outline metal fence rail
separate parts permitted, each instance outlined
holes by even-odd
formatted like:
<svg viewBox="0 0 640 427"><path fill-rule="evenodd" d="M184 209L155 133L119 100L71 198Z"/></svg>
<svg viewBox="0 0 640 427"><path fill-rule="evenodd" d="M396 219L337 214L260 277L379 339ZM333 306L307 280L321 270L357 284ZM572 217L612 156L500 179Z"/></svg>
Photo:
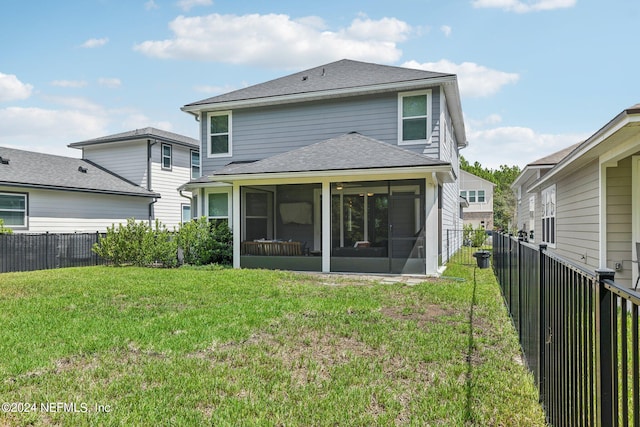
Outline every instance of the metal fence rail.
<svg viewBox="0 0 640 427"><path fill-rule="evenodd" d="M5 272L28 271L78 266L104 265L106 261L95 254L91 249L94 243L98 243L101 233L31 234L14 233L16 234L0 234L0 273Z"/></svg>
<svg viewBox="0 0 640 427"><path fill-rule="evenodd" d="M549 423L555 426L618 426L640 426L640 371L639 316L640 294L616 284L612 270L588 271L548 251L545 245L535 246L497 233L494 237L494 268L505 302L518 333L527 364L534 376Z"/></svg>

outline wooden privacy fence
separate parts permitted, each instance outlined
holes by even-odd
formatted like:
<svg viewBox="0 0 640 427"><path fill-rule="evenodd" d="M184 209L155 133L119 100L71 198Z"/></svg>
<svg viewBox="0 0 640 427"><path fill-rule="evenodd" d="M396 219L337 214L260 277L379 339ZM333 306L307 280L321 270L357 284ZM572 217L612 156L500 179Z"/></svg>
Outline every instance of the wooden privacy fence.
<svg viewBox="0 0 640 427"><path fill-rule="evenodd" d="M501 288L504 300L518 334L527 364L534 376L549 423L555 426L640 426L639 304L640 294L621 286L614 281L614 271L606 269L591 272L548 251L546 245L536 246L502 234L495 234L493 244L494 270Z"/></svg>
<svg viewBox="0 0 640 427"><path fill-rule="evenodd" d="M0 234L0 273L4 272L27 271L68 267L101 265L107 262L103 259L97 256L91 249L94 243L97 243L101 233L78 233L56 234L51 233L39 234L28 234L16 233L14 234Z"/></svg>

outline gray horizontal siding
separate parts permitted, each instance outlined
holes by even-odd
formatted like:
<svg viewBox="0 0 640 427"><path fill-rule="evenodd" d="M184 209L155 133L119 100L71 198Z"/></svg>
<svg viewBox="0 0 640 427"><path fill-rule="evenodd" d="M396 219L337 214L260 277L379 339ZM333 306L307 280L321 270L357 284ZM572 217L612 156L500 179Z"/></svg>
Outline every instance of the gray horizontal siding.
<svg viewBox="0 0 640 427"><path fill-rule="evenodd" d="M637 267L631 262L633 258L632 249L632 163L630 157L618 162L617 166L607 168L606 188L607 196L607 216L606 220L607 230L607 267L614 268L617 262L622 263L622 270L616 272L616 281L627 285L631 284L633 270Z"/></svg>
<svg viewBox="0 0 640 427"><path fill-rule="evenodd" d="M232 147L233 157L207 158L207 118L205 113L201 118L202 160L203 174L209 174L233 161L259 160L354 131L373 138L396 145L398 130L398 98L396 93L372 96L338 99L319 102L291 104L270 107L241 109L233 111ZM440 113L440 103L439 90L435 87L432 91L432 143L427 145L407 145L401 147L406 149L438 158L438 129Z"/></svg>
<svg viewBox="0 0 640 427"><path fill-rule="evenodd" d="M571 175L560 180L557 184L556 190L557 210L556 214L557 232L557 253L589 268L594 269L599 268L599 176L598 161L594 161L586 166L577 170Z"/></svg>

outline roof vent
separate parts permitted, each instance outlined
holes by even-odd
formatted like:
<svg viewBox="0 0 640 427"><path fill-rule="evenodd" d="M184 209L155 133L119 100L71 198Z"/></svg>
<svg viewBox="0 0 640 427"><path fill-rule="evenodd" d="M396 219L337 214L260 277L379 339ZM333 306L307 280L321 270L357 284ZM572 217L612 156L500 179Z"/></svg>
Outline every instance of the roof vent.
<svg viewBox="0 0 640 427"><path fill-rule="evenodd" d="M308 76L306 75L304 76L302 76L302 81L306 81L308 80Z"/></svg>
<svg viewBox="0 0 640 427"><path fill-rule="evenodd" d="M0 164L8 165L9 164L9 160L8 158L4 158L0 156Z"/></svg>
<svg viewBox="0 0 640 427"><path fill-rule="evenodd" d="M79 166L78 169L79 172L83 173L87 173L88 169L81 166Z"/></svg>

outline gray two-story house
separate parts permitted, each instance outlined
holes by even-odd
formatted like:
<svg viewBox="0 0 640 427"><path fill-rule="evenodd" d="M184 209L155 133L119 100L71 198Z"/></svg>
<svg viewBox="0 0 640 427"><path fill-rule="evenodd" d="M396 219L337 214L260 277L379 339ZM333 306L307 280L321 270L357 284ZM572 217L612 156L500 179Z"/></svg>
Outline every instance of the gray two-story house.
<svg viewBox="0 0 640 427"><path fill-rule="evenodd" d="M233 231L234 267L254 267L333 272L398 273L435 275L442 271L443 254L454 253L456 248L443 248L442 237L449 230L461 229L459 189L459 150L467 145L456 75L345 60L341 60L260 84L185 105L182 110L195 116L201 128L201 176L182 187L193 193L193 216L206 216L212 221L227 221Z"/></svg>

